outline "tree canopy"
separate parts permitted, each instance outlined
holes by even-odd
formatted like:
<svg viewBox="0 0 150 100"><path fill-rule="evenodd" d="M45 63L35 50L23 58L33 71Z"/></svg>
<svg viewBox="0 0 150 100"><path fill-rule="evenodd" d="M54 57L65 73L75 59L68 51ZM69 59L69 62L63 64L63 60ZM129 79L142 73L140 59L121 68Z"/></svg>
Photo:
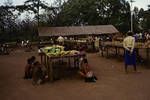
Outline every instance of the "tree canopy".
<svg viewBox="0 0 150 100"><path fill-rule="evenodd" d="M130 7L129 3L124 0L68 0L68 1L64 3L61 7L61 8L60 12L56 15L55 19L53 20L56 26L60 26L81 25L98 25L111 24L115 26L121 31L125 31L129 30L130 22Z"/></svg>
<svg viewBox="0 0 150 100"><path fill-rule="evenodd" d="M38 22L40 26L66 26L97 25L104 25L111 24L115 26L120 32L126 32L130 30L130 5L128 1L124 0L55 0L55 5L50 6L50 5L43 0L26 0L23 5L18 5L14 6L12 2L12 0L5 0L7 1L3 4L5 5L0 6L0 41L7 40L12 40L25 38L26 39L32 39L37 36L37 32ZM134 32L138 32L150 29L150 6L148 6L148 10L140 9L136 7L134 8L133 13L133 24ZM25 11L26 13L24 17L20 19L20 17Z"/></svg>

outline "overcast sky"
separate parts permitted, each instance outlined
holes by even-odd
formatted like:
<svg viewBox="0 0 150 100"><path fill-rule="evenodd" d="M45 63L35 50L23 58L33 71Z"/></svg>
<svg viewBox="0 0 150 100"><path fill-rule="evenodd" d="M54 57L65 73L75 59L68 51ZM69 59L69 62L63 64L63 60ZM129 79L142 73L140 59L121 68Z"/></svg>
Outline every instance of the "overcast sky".
<svg viewBox="0 0 150 100"><path fill-rule="evenodd" d="M135 2L134 1L133 6L137 6L139 8L144 8L146 10L148 8L147 5L150 4L150 0L134 0ZM27 1L25 0L13 0L13 4L17 5L22 4L23 4L24 1ZM50 5L51 3L52 2L55 0L44 0L44 1L49 3ZM0 4L1 4L5 3L3 2L7 0L0 0ZM129 1L131 0L126 0Z"/></svg>

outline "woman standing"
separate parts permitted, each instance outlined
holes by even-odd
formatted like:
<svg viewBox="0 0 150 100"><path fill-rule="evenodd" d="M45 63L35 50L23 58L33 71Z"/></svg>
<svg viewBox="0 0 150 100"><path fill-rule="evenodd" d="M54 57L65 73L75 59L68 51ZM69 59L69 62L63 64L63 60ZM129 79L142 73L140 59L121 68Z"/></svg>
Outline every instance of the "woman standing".
<svg viewBox="0 0 150 100"><path fill-rule="evenodd" d="M128 65L133 65L134 69L135 72L136 70L136 55L134 47L135 45L135 39L132 35L134 34L132 32L128 32L127 34L128 36L124 38L123 42L123 46L125 50L125 60L124 58L125 64L125 70L127 74L127 69Z"/></svg>

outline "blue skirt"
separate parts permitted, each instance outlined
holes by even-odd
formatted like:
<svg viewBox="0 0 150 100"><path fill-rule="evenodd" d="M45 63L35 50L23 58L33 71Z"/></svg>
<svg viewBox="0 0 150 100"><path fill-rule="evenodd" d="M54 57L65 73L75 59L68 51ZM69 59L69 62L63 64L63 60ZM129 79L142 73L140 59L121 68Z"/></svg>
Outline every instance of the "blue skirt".
<svg viewBox="0 0 150 100"><path fill-rule="evenodd" d="M134 49L131 55L130 51L126 50L125 49L125 54L124 61L126 65L136 65L136 53Z"/></svg>

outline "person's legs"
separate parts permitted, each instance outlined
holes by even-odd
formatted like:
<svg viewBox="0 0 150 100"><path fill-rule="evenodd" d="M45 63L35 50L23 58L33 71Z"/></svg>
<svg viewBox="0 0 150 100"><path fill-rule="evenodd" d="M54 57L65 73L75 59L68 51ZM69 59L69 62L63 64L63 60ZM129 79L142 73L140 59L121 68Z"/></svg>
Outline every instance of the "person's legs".
<svg viewBox="0 0 150 100"><path fill-rule="evenodd" d="M86 74L81 71L79 71L79 73L82 77L86 77Z"/></svg>
<svg viewBox="0 0 150 100"><path fill-rule="evenodd" d="M96 78L95 80L94 77L85 77L85 82L96 82Z"/></svg>
<svg viewBox="0 0 150 100"><path fill-rule="evenodd" d="M127 74L127 64L125 64L125 71Z"/></svg>
<svg viewBox="0 0 150 100"><path fill-rule="evenodd" d="M134 64L133 67L134 67L134 71L137 71L136 64Z"/></svg>
<svg viewBox="0 0 150 100"><path fill-rule="evenodd" d="M98 79L94 74L93 78L96 80L98 80Z"/></svg>

